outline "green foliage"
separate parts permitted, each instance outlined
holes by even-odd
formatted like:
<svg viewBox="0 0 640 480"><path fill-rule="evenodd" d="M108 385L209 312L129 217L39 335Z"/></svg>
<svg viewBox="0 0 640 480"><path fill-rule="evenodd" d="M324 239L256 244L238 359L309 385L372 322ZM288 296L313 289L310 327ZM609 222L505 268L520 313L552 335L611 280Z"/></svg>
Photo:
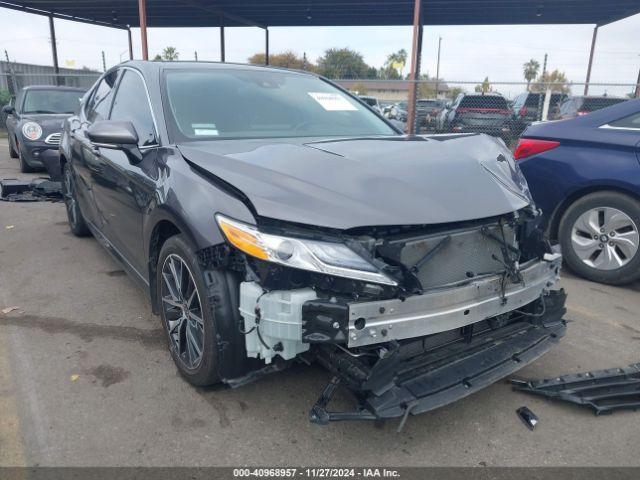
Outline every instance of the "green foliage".
<svg viewBox="0 0 640 480"><path fill-rule="evenodd" d="M488 77L485 77L484 82L483 80L482 84L476 85L474 89L476 93L481 93L485 94L493 90L492 89Z"/></svg>
<svg viewBox="0 0 640 480"><path fill-rule="evenodd" d="M532 81L537 77L540 67L539 62L534 59L531 59L523 65L523 73L524 77L527 82L527 90L529 90L531 81Z"/></svg>
<svg viewBox="0 0 640 480"><path fill-rule="evenodd" d="M447 93L447 97L451 99L451 100L455 100L459 94L464 92L464 89L460 87L451 87Z"/></svg>
<svg viewBox="0 0 640 480"><path fill-rule="evenodd" d="M164 48L161 55L159 54L154 57L152 61L177 61L179 58L179 53L175 47L168 46Z"/></svg>
<svg viewBox="0 0 640 480"><path fill-rule="evenodd" d="M269 64L272 66L295 69L312 71L316 71L316 66L308 61L305 54L301 57L291 50L286 51L278 54L270 54L269 59ZM248 62L252 64L261 65L265 64L265 53L257 53L248 58Z"/></svg>
<svg viewBox="0 0 640 480"><path fill-rule="evenodd" d="M363 56L359 53L348 48L342 48L340 49L332 48L325 51L323 56L318 59L318 72L322 75L331 78L376 78L371 76L376 69L370 70L369 66L364 62Z"/></svg>
<svg viewBox="0 0 640 480"><path fill-rule="evenodd" d="M564 72L560 72L557 68L551 72L546 72L535 80L530 89L533 92L545 92L549 88L552 92L563 93L570 93L570 89L569 82Z"/></svg>
<svg viewBox="0 0 640 480"><path fill-rule="evenodd" d="M396 52L389 54L385 63L385 71L393 70L398 74L398 78L402 78L402 73L407 60L408 55L406 49L401 49ZM395 78L397 77L390 76L386 78Z"/></svg>

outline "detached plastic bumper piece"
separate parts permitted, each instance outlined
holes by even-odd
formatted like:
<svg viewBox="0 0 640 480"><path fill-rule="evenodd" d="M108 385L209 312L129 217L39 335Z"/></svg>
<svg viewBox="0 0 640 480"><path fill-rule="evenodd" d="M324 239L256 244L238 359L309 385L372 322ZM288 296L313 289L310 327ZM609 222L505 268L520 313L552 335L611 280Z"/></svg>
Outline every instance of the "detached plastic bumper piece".
<svg viewBox="0 0 640 480"><path fill-rule="evenodd" d="M406 354L407 344L390 343L388 353L369 369L362 368L357 359L337 351L325 358L318 358L332 373L334 377L310 412L310 422L321 424L339 420L378 420L394 418L402 418L400 429L409 415L423 413L456 401L492 384L522 368L545 353L565 335L566 324L562 317L565 313L564 302L567 295L561 290L551 292L546 300L545 313L535 318L527 317L498 328L489 328L459 340L434 348L420 349L411 355ZM352 412L333 412L328 410L328 405L339 384L346 386L358 400L358 407Z"/></svg>
<svg viewBox="0 0 640 480"><path fill-rule="evenodd" d="M603 370L564 375L552 379L532 380L511 379L514 389L590 407L594 410L596 415L607 413L623 409L640 409L640 362L624 368L611 368Z"/></svg>

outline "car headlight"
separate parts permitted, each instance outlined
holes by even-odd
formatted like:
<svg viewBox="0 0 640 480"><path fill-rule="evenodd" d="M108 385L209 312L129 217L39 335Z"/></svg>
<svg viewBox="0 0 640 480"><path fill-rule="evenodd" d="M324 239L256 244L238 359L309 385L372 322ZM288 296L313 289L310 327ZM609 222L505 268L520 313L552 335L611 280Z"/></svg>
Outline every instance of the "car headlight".
<svg viewBox="0 0 640 480"><path fill-rule="evenodd" d="M29 140L34 141L39 139L42 135L42 129L38 123L32 122L26 122L22 127L22 132L24 137Z"/></svg>
<svg viewBox="0 0 640 480"><path fill-rule="evenodd" d="M294 238L264 233L259 231L256 227L230 219L217 213L216 220L228 242L238 249L247 254L259 259L295 268L374 283L390 285L397 285L397 282L386 275L343 243L338 243Z"/></svg>

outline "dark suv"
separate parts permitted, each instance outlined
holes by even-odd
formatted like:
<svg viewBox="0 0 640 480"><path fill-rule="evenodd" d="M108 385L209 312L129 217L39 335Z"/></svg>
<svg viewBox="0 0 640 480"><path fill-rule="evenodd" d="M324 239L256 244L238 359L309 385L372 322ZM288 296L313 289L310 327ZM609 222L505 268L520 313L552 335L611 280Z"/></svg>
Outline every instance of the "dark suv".
<svg viewBox="0 0 640 480"><path fill-rule="evenodd" d="M529 125L533 122L542 120L542 112L545 99L545 93L540 93L525 92L515 97L512 106L513 124L513 128L518 135ZM567 99L567 95L563 93L552 93L549 104L548 115L557 110L559 105Z"/></svg>
<svg viewBox="0 0 640 480"><path fill-rule="evenodd" d="M443 132L466 133L464 132L485 133L498 137L508 137L511 132L511 112L505 98L498 94L468 94L462 93L456 99L444 109L438 118L437 125L437 131Z"/></svg>

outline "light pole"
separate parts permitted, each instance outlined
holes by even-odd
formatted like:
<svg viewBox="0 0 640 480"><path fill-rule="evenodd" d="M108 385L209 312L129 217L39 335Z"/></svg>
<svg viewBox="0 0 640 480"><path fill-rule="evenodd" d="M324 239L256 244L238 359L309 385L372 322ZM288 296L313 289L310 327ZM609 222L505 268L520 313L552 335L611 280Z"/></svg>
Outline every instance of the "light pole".
<svg viewBox="0 0 640 480"><path fill-rule="evenodd" d="M435 96L436 100L438 98L439 90L440 65L440 61L441 47L442 37L439 37L438 45L437 64L436 75Z"/></svg>

